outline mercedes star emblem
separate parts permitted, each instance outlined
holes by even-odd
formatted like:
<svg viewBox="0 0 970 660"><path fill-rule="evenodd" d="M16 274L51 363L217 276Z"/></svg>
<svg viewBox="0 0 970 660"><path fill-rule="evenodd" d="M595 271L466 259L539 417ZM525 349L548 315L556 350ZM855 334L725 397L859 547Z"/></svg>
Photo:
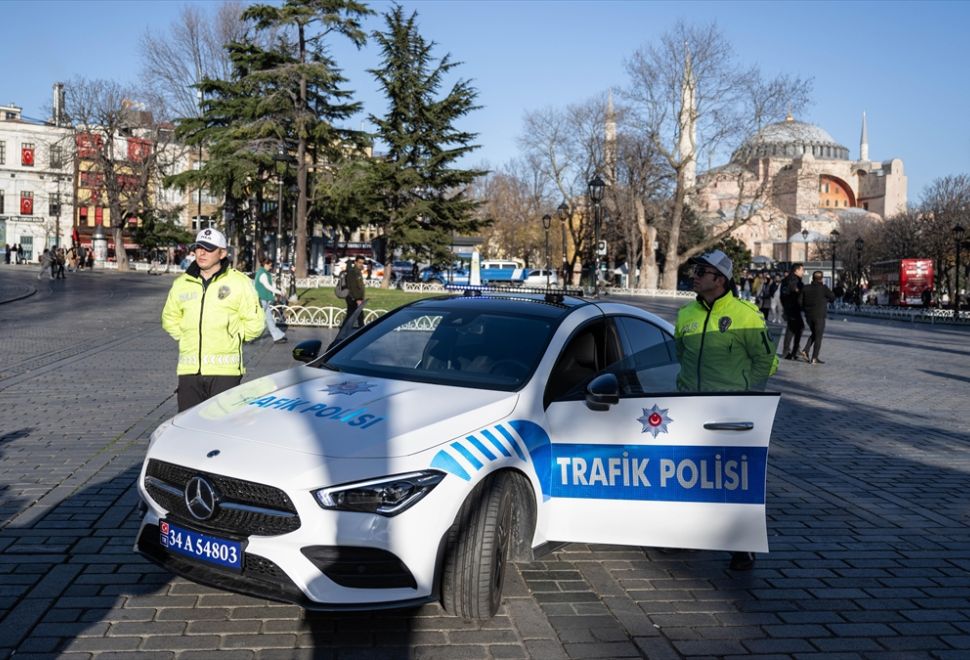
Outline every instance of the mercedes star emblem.
<svg viewBox="0 0 970 660"><path fill-rule="evenodd" d="M199 520L205 520L210 518L214 514L218 498L215 489L206 479L200 476L195 476L186 484L184 495L184 499L187 507L192 516Z"/></svg>

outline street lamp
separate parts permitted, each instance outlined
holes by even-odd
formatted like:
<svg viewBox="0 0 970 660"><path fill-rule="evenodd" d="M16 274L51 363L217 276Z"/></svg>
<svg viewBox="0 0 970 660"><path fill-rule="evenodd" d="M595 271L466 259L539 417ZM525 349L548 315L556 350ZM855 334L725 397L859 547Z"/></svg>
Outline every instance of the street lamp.
<svg viewBox="0 0 970 660"><path fill-rule="evenodd" d="M598 173L588 182L588 196L593 205L594 217L594 239L593 244L595 256L594 261L594 276L593 283L594 297L599 297L600 243L600 210L605 188L605 183Z"/></svg>
<svg viewBox="0 0 970 660"><path fill-rule="evenodd" d="M805 245L804 251L805 257L804 255L804 260L807 264L808 260L808 239L809 233L807 229L803 229L801 232L804 242L804 247Z"/></svg>
<svg viewBox="0 0 970 660"><path fill-rule="evenodd" d="M961 243L965 230L961 225L958 224L953 227L952 231L955 241L956 256L955 265L954 290L954 321L959 321L960 315L959 309L960 307L960 290L959 283L960 271Z"/></svg>
<svg viewBox="0 0 970 660"><path fill-rule="evenodd" d="M569 207L564 200L557 209L557 215L560 221L562 244L562 287L565 288L568 280L567 272L568 268L566 237L566 221L569 216Z"/></svg>
<svg viewBox="0 0 970 660"><path fill-rule="evenodd" d="M836 229L833 229L830 233L832 248L832 268L831 277L832 287L834 290L836 283L836 261L838 241L841 233Z"/></svg>
<svg viewBox="0 0 970 660"><path fill-rule="evenodd" d="M279 282L282 275L282 234L283 212L283 174L285 170L286 164L290 159L287 152L285 145L281 142L273 156L273 160L277 163L278 185L278 209L277 226L275 244L275 259L277 267L277 282ZM282 168L279 167L279 163L283 164Z"/></svg>
<svg viewBox="0 0 970 660"><path fill-rule="evenodd" d="M549 270L550 266L549 259L549 231L552 219L549 214L542 215L542 225L544 230L545 240L545 257L544 266L546 273L546 288L550 288L550 274Z"/></svg>

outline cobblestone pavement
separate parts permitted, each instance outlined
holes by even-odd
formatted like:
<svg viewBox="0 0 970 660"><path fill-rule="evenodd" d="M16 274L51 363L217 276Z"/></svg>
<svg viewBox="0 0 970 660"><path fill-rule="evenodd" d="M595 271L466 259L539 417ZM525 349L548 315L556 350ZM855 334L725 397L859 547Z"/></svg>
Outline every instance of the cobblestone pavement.
<svg viewBox="0 0 970 660"><path fill-rule="evenodd" d="M82 272L60 282L40 282L36 295L0 308L0 658L196 658L705 658L709 657L970 658L970 429L965 412L970 396L970 332L863 320L830 319L820 366L785 361L772 385L784 393L773 435L768 483L770 554L760 557L753 572L733 574L726 570L726 553L690 552L663 554L654 549L570 545L545 560L513 567L500 615L484 624L447 617L437 605L392 613L321 614L210 589L169 575L132 553L137 497L133 486L151 429L175 412L174 344L160 331L158 315L171 278ZM291 365L288 348L263 339L246 348L250 378ZM38 284L33 273L0 267L0 287ZM642 301L670 318L675 301ZM293 329L290 341L324 332Z"/></svg>

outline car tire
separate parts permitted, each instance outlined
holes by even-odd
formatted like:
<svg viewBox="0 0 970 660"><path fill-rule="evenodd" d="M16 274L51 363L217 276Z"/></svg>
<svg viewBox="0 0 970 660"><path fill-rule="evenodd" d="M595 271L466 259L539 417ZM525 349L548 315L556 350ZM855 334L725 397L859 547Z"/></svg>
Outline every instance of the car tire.
<svg viewBox="0 0 970 660"><path fill-rule="evenodd" d="M513 545L515 489L508 476L500 474L478 485L462 505L455 524L450 528L443 564L441 585L443 607L449 613L467 619L486 619L495 616L501 603L505 574Z"/></svg>

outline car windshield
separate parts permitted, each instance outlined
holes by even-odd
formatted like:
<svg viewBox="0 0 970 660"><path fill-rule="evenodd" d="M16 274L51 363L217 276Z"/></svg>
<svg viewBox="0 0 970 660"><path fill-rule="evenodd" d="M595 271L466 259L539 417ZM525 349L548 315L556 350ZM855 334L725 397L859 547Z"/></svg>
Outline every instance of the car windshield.
<svg viewBox="0 0 970 660"><path fill-rule="evenodd" d="M329 356L320 366L360 375L474 388L513 391L523 386L532 375L559 321L557 317L502 312L491 309L420 307L402 309L387 316Z"/></svg>

